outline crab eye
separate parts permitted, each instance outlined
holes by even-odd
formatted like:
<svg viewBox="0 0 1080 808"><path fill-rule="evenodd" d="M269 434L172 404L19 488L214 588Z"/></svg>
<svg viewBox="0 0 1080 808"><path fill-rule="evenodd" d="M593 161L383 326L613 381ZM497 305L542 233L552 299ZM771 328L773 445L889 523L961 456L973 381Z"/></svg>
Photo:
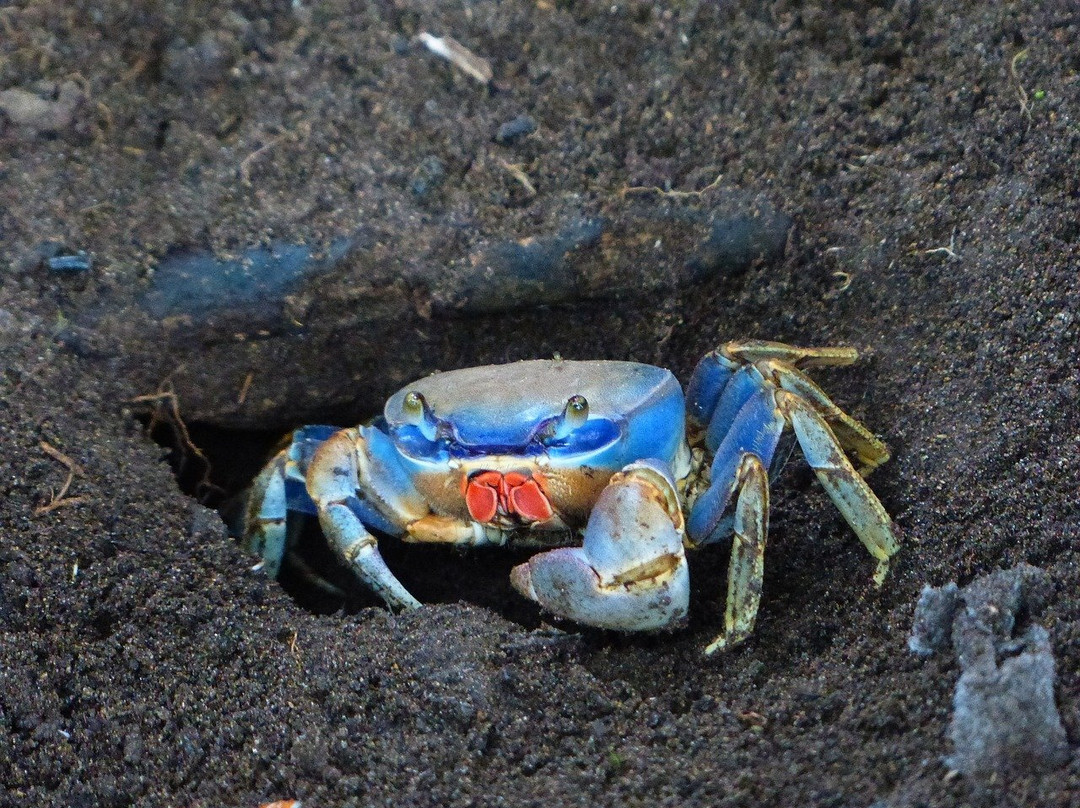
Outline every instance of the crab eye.
<svg viewBox="0 0 1080 808"><path fill-rule="evenodd" d="M549 421L543 439L549 441L560 441L565 439L574 431L582 426L587 422L589 414L589 406L585 396L575 395L569 398L563 410L560 414Z"/></svg>
<svg viewBox="0 0 1080 808"><path fill-rule="evenodd" d="M407 421L418 428L427 440L434 441L438 437L439 423L423 396L419 392L409 391L402 400L402 408Z"/></svg>
<svg viewBox="0 0 1080 808"><path fill-rule="evenodd" d="M563 419L567 428L571 430L576 429L585 424L588 419L589 413L589 406L586 398L581 395L574 395L569 398L563 413Z"/></svg>
<svg viewBox="0 0 1080 808"><path fill-rule="evenodd" d="M410 420L415 419L419 420L423 415L425 407L425 400L421 394L414 391L409 391L405 396L402 403L403 408L405 412L410 418Z"/></svg>

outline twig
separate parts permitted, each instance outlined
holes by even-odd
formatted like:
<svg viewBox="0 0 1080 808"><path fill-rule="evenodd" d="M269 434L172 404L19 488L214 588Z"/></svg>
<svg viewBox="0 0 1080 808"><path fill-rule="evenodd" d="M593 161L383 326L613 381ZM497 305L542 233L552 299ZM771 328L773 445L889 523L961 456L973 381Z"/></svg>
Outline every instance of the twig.
<svg viewBox="0 0 1080 808"><path fill-rule="evenodd" d="M298 630L294 630L289 649L290 653L293 657L298 669L302 671L303 667L301 653L298 644Z"/></svg>
<svg viewBox="0 0 1080 808"><path fill-rule="evenodd" d="M1029 48L1024 48L1016 53L1010 62L1010 75L1017 88L1021 109L1030 123L1032 119L1031 109L1029 103L1027 93L1022 84L1017 71L1017 65L1027 57Z"/></svg>
<svg viewBox="0 0 1080 808"><path fill-rule="evenodd" d="M430 52L446 60L466 74L482 84L489 84L493 78L493 70L488 60L475 54L463 45L450 37L437 37L427 32L420 32L416 37Z"/></svg>
<svg viewBox="0 0 1080 808"><path fill-rule="evenodd" d="M304 142L310 135L310 124L302 122L296 131L288 130L274 137L266 143L245 157L240 163L239 170L241 181L246 186L251 186L251 168L254 162L267 153L273 148L283 142L287 141Z"/></svg>
<svg viewBox="0 0 1080 808"><path fill-rule="evenodd" d="M962 257L955 251L955 243L956 231L955 227L950 238L949 247L944 247L932 248L920 251L921 254L927 255L943 253L951 260L958 260Z"/></svg>
<svg viewBox="0 0 1080 808"><path fill-rule="evenodd" d="M826 295L827 298L835 297L847 291L850 287L853 281L853 274L842 270L836 270L831 273L832 277L837 278L840 282L839 286L829 291Z"/></svg>
<svg viewBox="0 0 1080 808"><path fill-rule="evenodd" d="M537 191L521 164L509 163L500 159L499 162L502 168L508 172L512 177L522 185L529 197L536 196Z"/></svg>
<svg viewBox="0 0 1080 808"><path fill-rule="evenodd" d="M719 174L710 184L699 190L691 191L666 190L656 186L632 186L622 189L620 195L624 197L631 194L656 194L664 197L677 198L686 198L699 197L716 188L720 185L723 174Z"/></svg>
<svg viewBox="0 0 1080 808"><path fill-rule="evenodd" d="M76 475L83 476L84 472L80 466L68 456L61 452L43 439L39 445L43 452L67 468L68 474L59 492L51 495L50 501L34 510L35 516L44 514L66 506L86 501L87 497L65 497Z"/></svg>
<svg viewBox="0 0 1080 808"><path fill-rule="evenodd" d="M237 399L237 405L242 406L245 402L253 382L254 376L254 372L248 372L241 386Z"/></svg>
<svg viewBox="0 0 1080 808"><path fill-rule="evenodd" d="M81 476L85 474L84 470L72 459L45 441L40 441L39 446L49 456L66 466L76 474Z"/></svg>
<svg viewBox="0 0 1080 808"><path fill-rule="evenodd" d="M200 494L222 489L210 481L212 465L206 455L192 440L187 427L180 414L179 398L171 388L171 384L167 379L155 393L141 395L128 400L133 404L154 404L147 427L147 432L152 432L159 423L167 423L173 431L180 447L181 455L177 470L178 477L185 467L189 453L202 461L204 471L196 485L196 491Z"/></svg>

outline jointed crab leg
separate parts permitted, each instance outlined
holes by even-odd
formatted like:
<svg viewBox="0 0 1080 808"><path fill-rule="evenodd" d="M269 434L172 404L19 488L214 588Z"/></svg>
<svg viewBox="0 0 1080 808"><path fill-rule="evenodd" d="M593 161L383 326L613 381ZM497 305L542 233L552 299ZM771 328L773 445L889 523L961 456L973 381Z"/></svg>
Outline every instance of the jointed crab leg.
<svg viewBox="0 0 1080 808"><path fill-rule="evenodd" d="M804 400L785 391L778 391L777 402L794 430L807 461L834 503L866 548L879 561L872 580L880 587L888 572L890 558L900 549L893 533L891 519L878 499L847 458L833 432L822 416Z"/></svg>
<svg viewBox="0 0 1080 808"><path fill-rule="evenodd" d="M766 364L763 370L771 376L780 388L791 393L813 407L828 424L838 443L846 450L852 453L859 462L859 473L864 477L889 459L890 454L886 446L864 426L833 403L821 388L800 371L788 365L775 362Z"/></svg>
<svg viewBox="0 0 1080 808"><path fill-rule="evenodd" d="M692 510L688 524L689 541L693 544L707 544L732 536L725 615L725 631L705 649L707 654L740 643L752 633L761 596L764 552L768 528L769 482L767 468L774 458L787 421L776 405L775 391L768 386L758 383L752 394L743 403L724 438L717 447L711 471L711 486L702 495ZM734 515L730 517L724 516L736 492ZM737 390L731 394L742 398L742 392Z"/></svg>
<svg viewBox="0 0 1080 808"><path fill-rule="evenodd" d="M288 445L276 454L255 479L250 487L245 506L246 514L242 523L235 526L245 549L261 558L262 569L273 578L278 577L283 559L287 557L313 584L336 594L338 589L309 569L293 552L299 520L289 520L288 513L315 515L317 511L305 488L305 472L315 451L327 437L337 431L336 427L313 425L296 429L290 437Z"/></svg>
<svg viewBox="0 0 1080 808"><path fill-rule="evenodd" d="M731 360L747 363L753 363L765 360L775 360L797 368L805 368L850 365L858 359L858 351L851 347L828 346L824 347L800 347L777 342L756 340L726 342L715 352Z"/></svg>
<svg viewBox="0 0 1080 808"><path fill-rule="evenodd" d="M769 489L767 472L760 459L754 455L746 454L740 465L736 484L740 492L736 505L733 524L733 542L729 564L727 599L725 614L725 631L705 648L706 655L744 641L752 632L760 601L764 568L764 553L768 530Z"/></svg>
<svg viewBox="0 0 1080 808"><path fill-rule="evenodd" d="M689 575L683 548L683 517L670 471L653 461L638 461L613 476L597 502L584 533L583 544L580 548L563 548L541 553L513 569L510 579L517 590L551 612L588 625L625 631L654 630L678 625L686 615L689 599Z"/></svg>
<svg viewBox="0 0 1080 808"><path fill-rule="evenodd" d="M404 610L418 608L421 604L405 588L387 567L378 550L376 538L367 530L361 517L373 522L372 515L380 511L356 497L361 464L368 466L367 473L377 473L389 470L367 443L372 430L346 429L336 433L321 445L313 458L308 475L308 491L317 506L320 525L330 544L358 578L374 591L392 608ZM408 489L400 490L400 496L393 502L383 502L384 506L409 507Z"/></svg>
<svg viewBox="0 0 1080 808"><path fill-rule="evenodd" d="M698 499L690 513L687 524L688 539L692 545L710 544L727 538L731 533L731 522L724 517L733 496L738 490L743 459L748 456L757 457L766 468L772 461L785 426L785 420L777 409L773 390L758 383L739 409L722 441L709 448L715 452L710 474L711 480L710 486Z"/></svg>
<svg viewBox="0 0 1080 808"><path fill-rule="evenodd" d="M708 544L734 533L724 634L709 646L707 653L743 640L752 630L760 596L763 552L767 536L768 478L765 469L776 470L781 435L790 425L808 462L843 516L878 563L873 579L878 586L883 582L891 556L899 550L888 514L843 452L846 447L857 456L866 474L889 457L885 446L836 405L793 364L846 364L855 357L850 349L798 349L765 342L742 345L730 344L702 359L689 388L688 408L692 417L704 419L706 448L714 454L709 487L693 505L687 527L689 543ZM724 515L735 493L739 492L733 518ZM739 367L738 359L757 361Z"/></svg>
<svg viewBox="0 0 1080 808"><path fill-rule="evenodd" d="M243 548L261 559L262 569L272 578L278 578L282 561L287 549L287 505L285 479L286 454L283 450L274 457L253 481L242 537Z"/></svg>

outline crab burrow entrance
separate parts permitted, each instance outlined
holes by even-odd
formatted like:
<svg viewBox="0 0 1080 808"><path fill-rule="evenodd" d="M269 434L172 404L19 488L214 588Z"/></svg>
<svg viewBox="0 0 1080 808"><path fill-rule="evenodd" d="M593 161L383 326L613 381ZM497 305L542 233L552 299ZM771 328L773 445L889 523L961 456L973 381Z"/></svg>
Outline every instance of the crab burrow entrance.
<svg viewBox="0 0 1080 808"><path fill-rule="evenodd" d="M139 418L155 442L162 447L182 492L208 507L218 510L233 534L242 493L289 435L283 432L233 429L208 424L179 422L170 408L164 407ZM527 559L533 550L496 551L410 545L393 536L379 534L379 547L385 558L406 585L425 603L452 603L463 601L487 608L530 630L543 622L539 611L512 590L509 574L512 567ZM303 520L299 555L303 563L337 588L336 593L325 590L302 571L286 563L277 581L300 608L320 614L351 613L368 607L384 608L379 598L360 586L329 547L314 517ZM243 556L237 574L264 574L250 571L256 561Z"/></svg>

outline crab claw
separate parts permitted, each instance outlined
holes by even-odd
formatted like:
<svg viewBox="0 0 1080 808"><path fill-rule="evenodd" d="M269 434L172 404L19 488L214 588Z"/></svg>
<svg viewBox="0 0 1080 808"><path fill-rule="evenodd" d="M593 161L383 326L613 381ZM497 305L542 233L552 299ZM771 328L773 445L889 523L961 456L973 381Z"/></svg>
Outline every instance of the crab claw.
<svg viewBox="0 0 1080 808"><path fill-rule="evenodd" d="M689 596L689 574L683 550L684 523L670 469L654 461L639 461L614 474L597 502L585 530L582 548L561 548L540 554L511 570L511 582L518 591L552 613L590 626L627 631L654 630L679 626L687 612Z"/></svg>

